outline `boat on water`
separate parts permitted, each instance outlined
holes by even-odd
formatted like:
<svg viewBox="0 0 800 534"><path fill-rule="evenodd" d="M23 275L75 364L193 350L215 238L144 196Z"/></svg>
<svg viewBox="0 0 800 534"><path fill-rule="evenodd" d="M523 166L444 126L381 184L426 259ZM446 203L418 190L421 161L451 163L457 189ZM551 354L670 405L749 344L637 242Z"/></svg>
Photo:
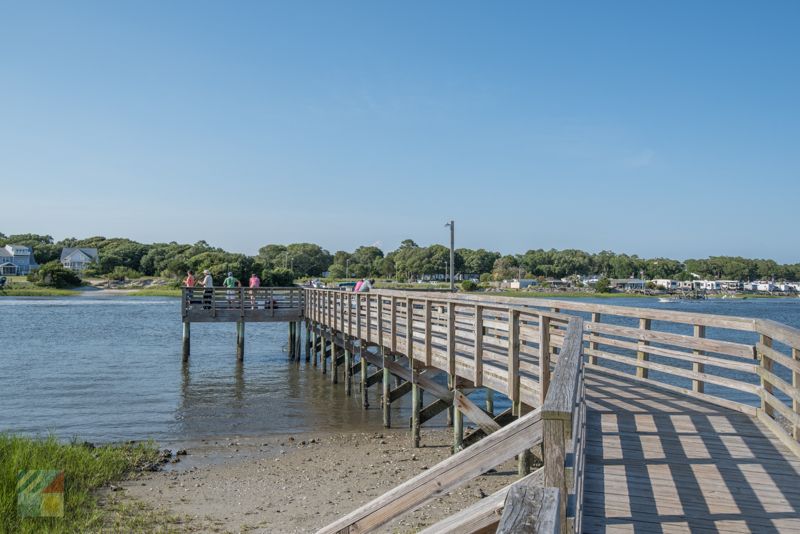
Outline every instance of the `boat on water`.
<svg viewBox="0 0 800 534"><path fill-rule="evenodd" d="M679 301L681 299L675 298L665 298L661 297L663 298L659 298L659 302L670 303L675 303Z"/></svg>

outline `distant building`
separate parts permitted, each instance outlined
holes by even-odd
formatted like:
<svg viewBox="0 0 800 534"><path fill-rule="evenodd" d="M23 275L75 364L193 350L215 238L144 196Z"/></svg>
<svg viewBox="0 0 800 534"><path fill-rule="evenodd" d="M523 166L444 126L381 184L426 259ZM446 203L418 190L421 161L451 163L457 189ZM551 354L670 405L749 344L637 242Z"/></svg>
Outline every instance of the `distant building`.
<svg viewBox="0 0 800 534"><path fill-rule="evenodd" d="M678 287L678 281L669 279L653 279L652 282L657 286L661 286L668 290L676 290Z"/></svg>
<svg viewBox="0 0 800 534"><path fill-rule="evenodd" d="M744 283L740 281L730 280L720 280L719 282L722 290L727 290L731 291L742 290L744 287Z"/></svg>
<svg viewBox="0 0 800 534"><path fill-rule="evenodd" d="M520 289L529 287L537 284L536 280L524 279L520 280L514 279L507 282L507 286L504 283L504 286L512 289Z"/></svg>
<svg viewBox="0 0 800 534"><path fill-rule="evenodd" d="M646 282L640 279L610 279L609 282L610 287L621 289L644 289Z"/></svg>
<svg viewBox="0 0 800 534"><path fill-rule="evenodd" d="M97 263L98 259L98 252L96 248L63 248L61 254L60 262L65 269L69 269L75 271L80 271L86 268L93 263Z"/></svg>
<svg viewBox="0 0 800 534"><path fill-rule="evenodd" d="M27 275L31 270L39 267L34 258L34 254L31 247L22 245L7 245L2 249L0 249L0 274L5 275Z"/></svg>
<svg viewBox="0 0 800 534"><path fill-rule="evenodd" d="M712 280L699 280L695 282L695 288L702 290L717 290L721 289L721 285L720 281Z"/></svg>

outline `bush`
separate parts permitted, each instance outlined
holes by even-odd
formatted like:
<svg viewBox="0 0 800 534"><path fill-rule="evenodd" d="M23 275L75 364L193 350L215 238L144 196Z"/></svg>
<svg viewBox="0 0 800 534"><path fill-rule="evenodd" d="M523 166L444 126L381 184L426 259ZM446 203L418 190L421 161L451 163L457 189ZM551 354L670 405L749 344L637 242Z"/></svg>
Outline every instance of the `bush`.
<svg viewBox="0 0 800 534"><path fill-rule="evenodd" d="M610 291L609 283L609 279L605 277L601 277L596 283L595 288L598 293L609 293Z"/></svg>
<svg viewBox="0 0 800 534"><path fill-rule="evenodd" d="M277 287L289 287L294 286L294 273L288 269L280 267L273 270L265 269L262 274L262 286Z"/></svg>
<svg viewBox="0 0 800 534"><path fill-rule="evenodd" d="M116 266L113 271L112 271L107 275L110 280L114 280L121 281L127 279L137 279L142 277L142 273L128 267Z"/></svg>
<svg viewBox="0 0 800 534"><path fill-rule="evenodd" d="M81 278L74 272L64 268L58 260L54 260L44 265L37 269L33 269L26 277L28 281L34 283L39 286L44 286L56 288L61 288L71 286L81 286Z"/></svg>
<svg viewBox="0 0 800 534"><path fill-rule="evenodd" d="M490 282L495 280L494 275L490 273L482 273L480 277L480 282L485 283Z"/></svg>
<svg viewBox="0 0 800 534"><path fill-rule="evenodd" d="M474 291L477 289L478 285L474 282L470 280L466 280L461 283L462 290L467 291Z"/></svg>

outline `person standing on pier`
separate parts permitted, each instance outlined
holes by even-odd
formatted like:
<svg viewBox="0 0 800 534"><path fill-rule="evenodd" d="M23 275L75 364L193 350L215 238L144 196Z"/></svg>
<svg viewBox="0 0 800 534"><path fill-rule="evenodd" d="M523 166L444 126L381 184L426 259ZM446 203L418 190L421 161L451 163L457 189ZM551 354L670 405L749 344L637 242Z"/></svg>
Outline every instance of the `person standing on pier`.
<svg viewBox="0 0 800 534"><path fill-rule="evenodd" d="M260 287L260 279L253 272L249 281L249 288L256 288ZM255 299L255 292L251 290L251 309L254 309Z"/></svg>
<svg viewBox="0 0 800 534"><path fill-rule="evenodd" d="M204 292L204 309L211 309L211 299L213 295L213 279L208 270L204 270L203 273L205 276L201 284L206 288L207 288Z"/></svg>
<svg viewBox="0 0 800 534"><path fill-rule="evenodd" d="M224 280L223 284L228 290L226 296L228 307L230 310L232 303L235 307L235 294L236 292L232 289L236 286L241 287L241 282L232 275L232 272L228 272L228 277Z"/></svg>
<svg viewBox="0 0 800 534"><path fill-rule="evenodd" d="M196 282L196 281L191 271L187 271L187 277L184 284L187 287L194 287ZM191 308L191 305L194 303L192 299L193 297L193 291L187 291L187 297L189 308Z"/></svg>

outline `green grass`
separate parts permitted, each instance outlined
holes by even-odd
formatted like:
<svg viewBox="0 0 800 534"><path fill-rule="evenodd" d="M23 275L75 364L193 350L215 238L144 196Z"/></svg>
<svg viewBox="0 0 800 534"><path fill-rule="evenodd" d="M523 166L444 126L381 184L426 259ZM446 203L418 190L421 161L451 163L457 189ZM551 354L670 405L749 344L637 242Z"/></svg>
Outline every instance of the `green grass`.
<svg viewBox="0 0 800 534"><path fill-rule="evenodd" d="M33 437L2 433L0 437L0 533L22 533L133 532L150 532L158 525L167 526L166 532L174 529L163 513L154 511L145 502L127 501L118 494L110 493L105 498L99 490L110 483L137 477L144 465L156 463L158 453L156 443L148 442L132 445L110 445L93 448L75 440L68 442L59 441L53 434L46 437ZM40 469L65 470L64 517L17 517L17 475L20 470L35 470Z"/></svg>
<svg viewBox="0 0 800 534"><path fill-rule="evenodd" d="M179 289L143 289L128 294L125 296L146 297L181 297L182 291Z"/></svg>
<svg viewBox="0 0 800 534"><path fill-rule="evenodd" d="M0 289L0 297L5 296L36 296L45 297L68 296L74 296L80 294L77 292L65 290L42 288L37 288L36 286L27 287L18 289L14 288L8 289Z"/></svg>

